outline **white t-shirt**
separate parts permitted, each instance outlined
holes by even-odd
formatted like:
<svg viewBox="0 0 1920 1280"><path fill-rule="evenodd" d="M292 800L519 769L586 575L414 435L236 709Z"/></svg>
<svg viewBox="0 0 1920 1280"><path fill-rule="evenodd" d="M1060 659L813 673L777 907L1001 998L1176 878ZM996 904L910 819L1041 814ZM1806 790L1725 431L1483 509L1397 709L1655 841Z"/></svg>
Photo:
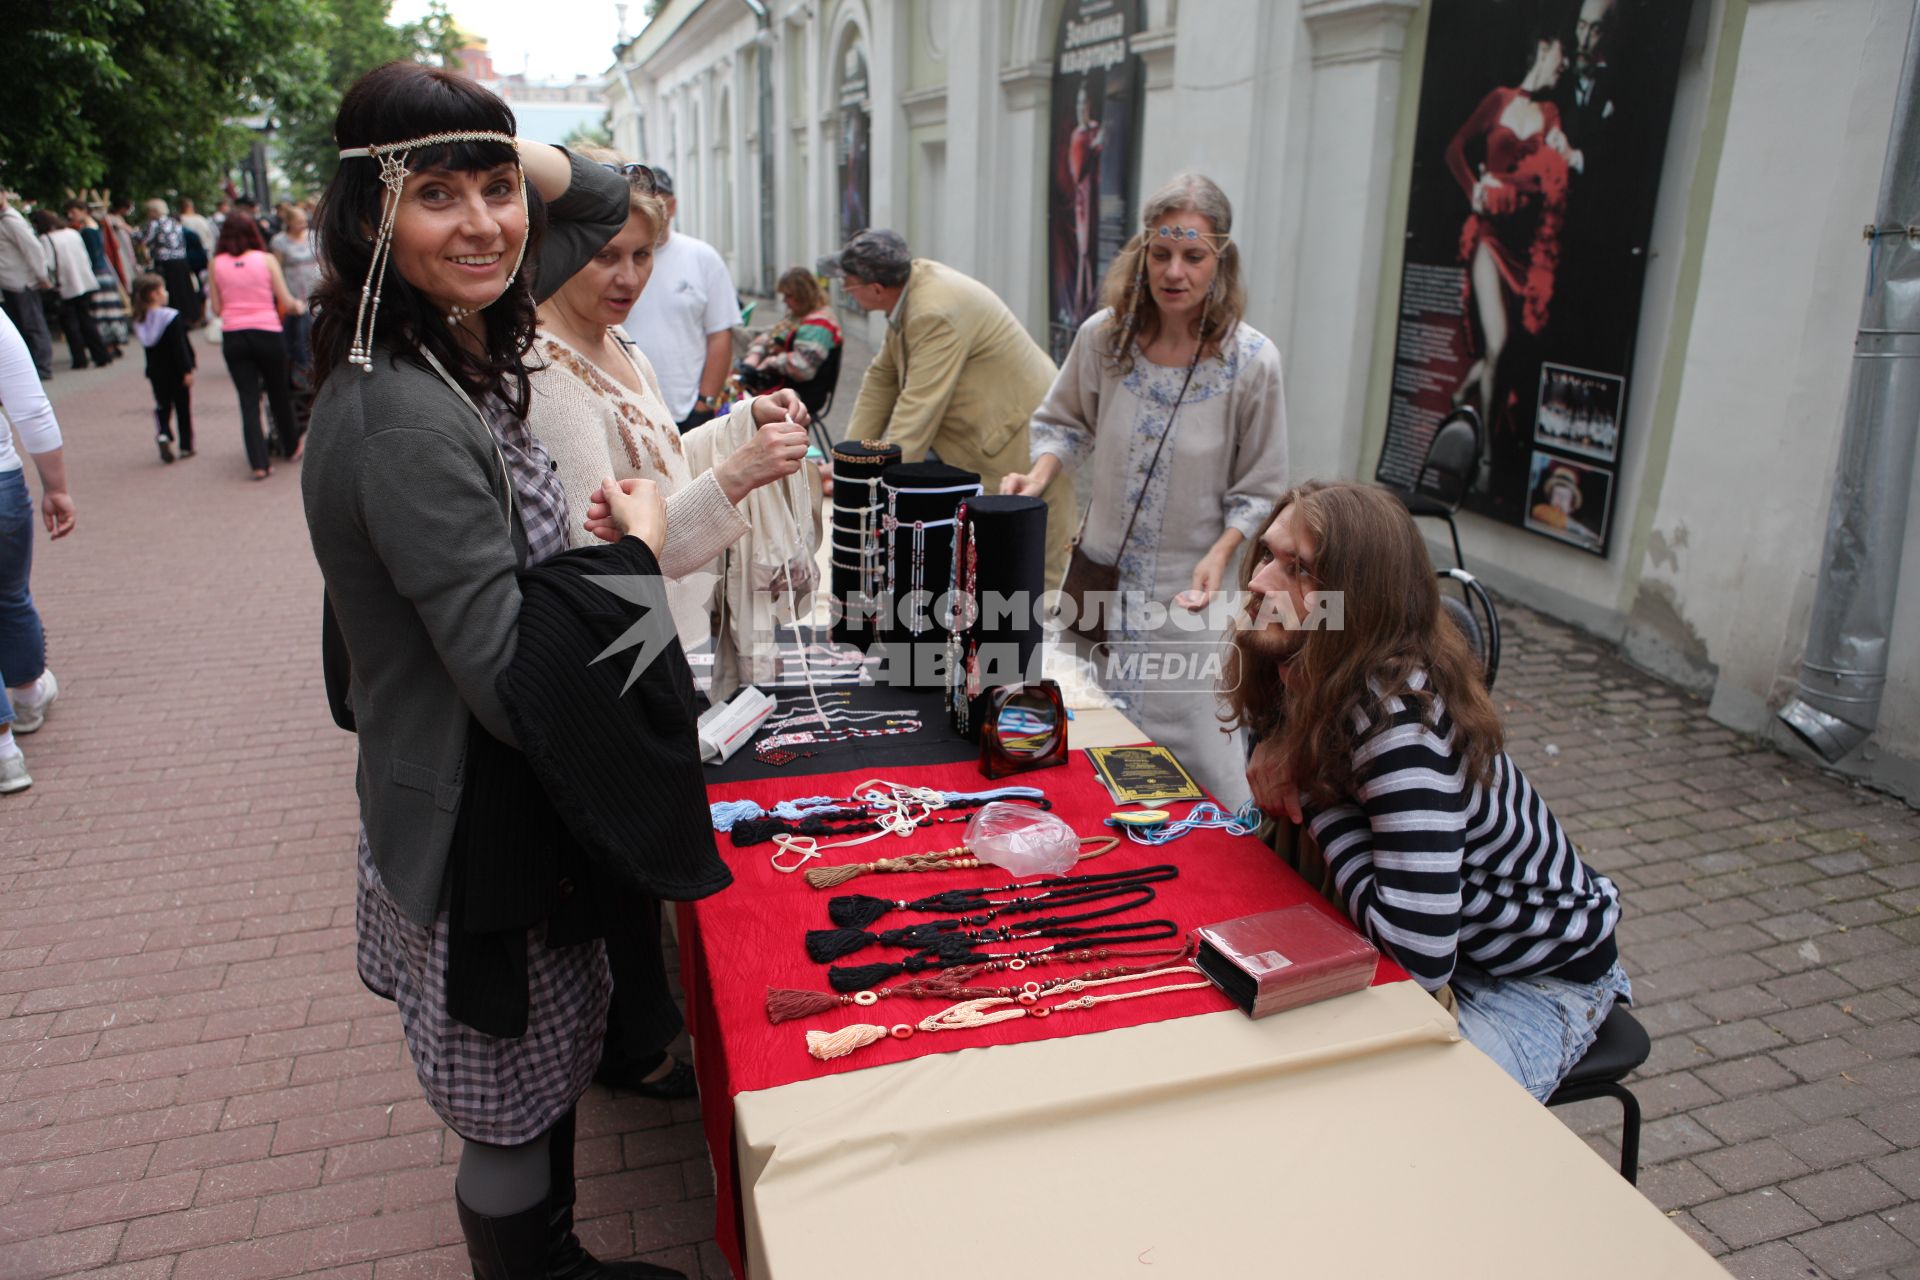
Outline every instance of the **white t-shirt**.
<svg viewBox="0 0 1920 1280"><path fill-rule="evenodd" d="M721 257L711 244L676 230L655 253L652 275L623 326L654 367L665 404L677 420L684 419L694 407L705 365L708 336L740 324L737 293Z"/></svg>
<svg viewBox="0 0 1920 1280"><path fill-rule="evenodd" d="M18 431L28 454L43 453L63 446L60 430L26 344L7 315L0 311L0 415L0 469L0 473L22 470L23 462L14 445L14 430Z"/></svg>

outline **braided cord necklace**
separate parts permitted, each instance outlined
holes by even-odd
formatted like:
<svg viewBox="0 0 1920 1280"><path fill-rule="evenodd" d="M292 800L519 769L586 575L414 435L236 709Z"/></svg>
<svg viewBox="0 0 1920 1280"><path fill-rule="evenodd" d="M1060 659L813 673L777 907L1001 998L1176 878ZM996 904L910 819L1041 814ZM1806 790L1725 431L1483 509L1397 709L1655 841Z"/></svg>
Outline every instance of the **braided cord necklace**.
<svg viewBox="0 0 1920 1280"><path fill-rule="evenodd" d="M890 900L859 894L838 896L828 901L830 919L838 926L864 928L891 911L952 912L985 911L984 915L963 917L964 923L985 924L997 915L1033 910L1043 903L1068 903L1107 895L1093 891L1165 882L1177 877L1178 869L1170 864L1137 869L1044 878L1023 883L1017 881L998 886L946 890L914 900ZM1039 890L1032 895L998 900L990 895L1018 890Z"/></svg>
<svg viewBox="0 0 1920 1280"><path fill-rule="evenodd" d="M1101 1005L1212 986L1195 966L1184 964L1147 971L1094 979L1069 979L1056 989L1074 993L1072 998L1050 1005L1019 997L991 996L959 1002L924 1018L917 1024L903 1023L888 1027L875 1024L855 1024L833 1032L809 1031L805 1034L809 1054L822 1061L840 1058L888 1037L905 1040L917 1030L928 1033L977 1028L1022 1018L1046 1018L1054 1013L1089 1009ZM1183 975L1197 980L1100 995L1085 994L1088 990L1116 984Z"/></svg>
<svg viewBox="0 0 1920 1280"><path fill-rule="evenodd" d="M1005 962L1006 969L1019 972L1030 964L1047 963L1047 956L1074 951L1073 942L1096 939L1104 946L1163 941L1180 935L1180 927L1169 919L1156 919L1144 921L1122 921L1104 925L1062 927L1057 933L1063 939L1037 948L1025 948L1004 952L980 952L975 941L953 934L956 941L944 949L928 949L911 954L896 962L880 962L848 967L831 967L828 972L829 984L838 992L855 992L878 985L901 974L956 967L981 960ZM1040 935L1003 929L994 931L1015 939Z"/></svg>
<svg viewBox="0 0 1920 1280"><path fill-rule="evenodd" d="M1031 937L1071 937L1084 921L1125 913L1155 900L1156 892L1149 884L1093 885L1064 890L1057 896L1015 899L976 913L872 933L852 925L806 932L805 943L809 957L819 963L828 963L877 944L918 952L935 952L964 962L977 944ZM1053 906L1073 906L1116 898L1122 900L1077 914L1037 917L1017 927L1012 925L987 926L1000 915L1023 914Z"/></svg>

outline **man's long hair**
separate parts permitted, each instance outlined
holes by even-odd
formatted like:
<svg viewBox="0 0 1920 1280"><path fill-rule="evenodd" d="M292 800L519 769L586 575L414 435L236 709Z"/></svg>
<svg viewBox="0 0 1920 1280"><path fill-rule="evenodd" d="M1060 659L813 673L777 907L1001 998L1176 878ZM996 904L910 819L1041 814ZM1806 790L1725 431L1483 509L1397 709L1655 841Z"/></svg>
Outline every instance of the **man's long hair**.
<svg viewBox="0 0 1920 1280"><path fill-rule="evenodd" d="M1241 586L1254 610L1251 576L1271 559L1263 541L1275 520L1289 507L1296 508L1295 527L1306 531L1316 549L1311 561L1314 591L1343 593L1344 629L1307 631L1285 665L1242 630L1235 633L1228 671L1228 717L1257 738L1275 737L1304 800L1319 808L1354 794L1354 752L1368 734L1385 726L1385 700L1395 696L1420 707L1427 724L1436 724L1441 702L1454 723L1456 749L1466 758L1468 782L1486 783L1503 744L1502 730L1478 661L1456 624L1442 611L1437 579L1425 544L1404 506L1387 491L1370 486L1315 481L1282 495L1245 560ZM1281 673L1290 667L1299 692L1290 691ZM1416 672L1425 672L1424 687L1415 690L1410 682Z"/></svg>

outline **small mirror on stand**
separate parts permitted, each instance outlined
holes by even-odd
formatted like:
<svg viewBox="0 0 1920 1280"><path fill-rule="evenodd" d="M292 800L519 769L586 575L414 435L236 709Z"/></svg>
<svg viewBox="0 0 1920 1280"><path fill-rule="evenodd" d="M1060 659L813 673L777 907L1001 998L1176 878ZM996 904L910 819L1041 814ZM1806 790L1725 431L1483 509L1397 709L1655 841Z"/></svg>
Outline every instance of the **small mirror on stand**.
<svg viewBox="0 0 1920 1280"><path fill-rule="evenodd" d="M988 714L981 728L980 770L990 779L1065 764L1068 749L1067 714L1057 681L1044 680L1025 684L1005 686L992 691Z"/></svg>

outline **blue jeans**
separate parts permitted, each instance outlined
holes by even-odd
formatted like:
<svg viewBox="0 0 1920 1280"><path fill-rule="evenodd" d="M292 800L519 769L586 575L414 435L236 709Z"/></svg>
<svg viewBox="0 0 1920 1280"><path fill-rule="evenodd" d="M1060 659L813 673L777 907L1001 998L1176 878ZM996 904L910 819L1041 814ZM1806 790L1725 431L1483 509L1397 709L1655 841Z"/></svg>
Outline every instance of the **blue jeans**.
<svg viewBox="0 0 1920 1280"><path fill-rule="evenodd" d="M1462 1036L1490 1057L1535 1097L1543 1102L1592 1046L1602 1023L1618 998L1631 1001L1630 981L1617 963L1595 983L1574 982L1547 976L1500 978L1466 967L1457 968L1451 980Z"/></svg>
<svg viewBox="0 0 1920 1280"><path fill-rule="evenodd" d="M37 679L45 667L44 631L28 587L32 554L34 509L23 469L0 472L0 726L10 725L16 717L6 687L25 685Z"/></svg>

